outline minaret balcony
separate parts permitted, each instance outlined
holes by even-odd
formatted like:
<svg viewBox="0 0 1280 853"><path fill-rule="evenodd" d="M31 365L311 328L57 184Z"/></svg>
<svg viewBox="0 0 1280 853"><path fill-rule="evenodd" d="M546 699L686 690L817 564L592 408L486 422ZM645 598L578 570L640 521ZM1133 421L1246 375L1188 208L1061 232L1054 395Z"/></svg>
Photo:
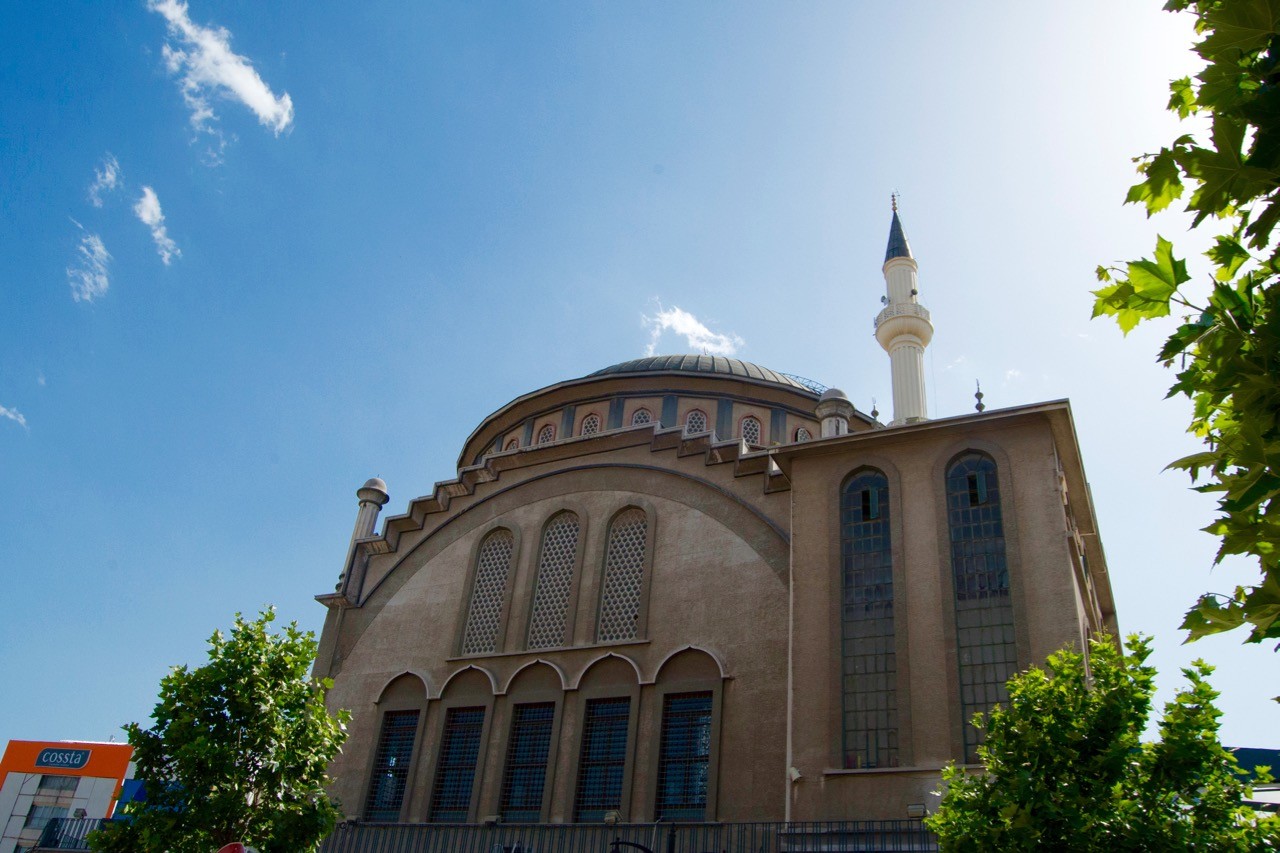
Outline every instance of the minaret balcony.
<svg viewBox="0 0 1280 853"><path fill-rule="evenodd" d="M905 303L891 303L878 314L875 319L875 325L877 329L887 320L897 317L917 317L929 322L930 314L928 310L918 303L903 302Z"/></svg>

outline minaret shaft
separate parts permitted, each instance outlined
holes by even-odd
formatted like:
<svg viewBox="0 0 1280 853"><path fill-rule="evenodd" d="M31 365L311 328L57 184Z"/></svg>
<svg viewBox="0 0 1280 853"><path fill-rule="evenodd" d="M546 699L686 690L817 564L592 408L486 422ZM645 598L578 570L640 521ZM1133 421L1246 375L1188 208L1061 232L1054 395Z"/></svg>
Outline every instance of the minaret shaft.
<svg viewBox="0 0 1280 853"><path fill-rule="evenodd" d="M918 301L917 264L912 255L899 219L895 204L886 259L882 269L886 287L885 307L875 319L875 333L878 341L890 356L893 403L893 426L928 419L924 367L924 351L932 339L933 328L928 311Z"/></svg>

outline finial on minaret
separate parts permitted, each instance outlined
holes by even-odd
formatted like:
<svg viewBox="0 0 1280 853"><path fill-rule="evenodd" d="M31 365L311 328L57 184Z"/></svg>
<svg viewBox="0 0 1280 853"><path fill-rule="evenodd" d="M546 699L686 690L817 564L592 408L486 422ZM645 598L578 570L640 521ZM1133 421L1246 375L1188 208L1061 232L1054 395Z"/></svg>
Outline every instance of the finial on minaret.
<svg viewBox="0 0 1280 853"><path fill-rule="evenodd" d="M980 413L984 411L986 407L982 401L984 396L983 392L981 391L980 382L979 380L975 380L977 390L974 396L976 400L975 410Z"/></svg>
<svg viewBox="0 0 1280 853"><path fill-rule="evenodd" d="M917 274L918 266L912 254L897 210L898 192L891 194L892 211L891 226L882 270L886 285L886 296L882 298L883 308L875 318L875 332L878 342L890 356L893 394L893 426L927 419L923 357L924 350L931 341L933 330L928 311L918 302Z"/></svg>
<svg viewBox="0 0 1280 853"><path fill-rule="evenodd" d="M892 212L896 213L898 209L897 201L898 199L898 195L897 191L891 192L891 204Z"/></svg>
<svg viewBox="0 0 1280 853"><path fill-rule="evenodd" d="M872 401L872 405L871 409L870 414L872 418L878 420L879 414L880 414L877 408L877 403L875 398L873 397Z"/></svg>

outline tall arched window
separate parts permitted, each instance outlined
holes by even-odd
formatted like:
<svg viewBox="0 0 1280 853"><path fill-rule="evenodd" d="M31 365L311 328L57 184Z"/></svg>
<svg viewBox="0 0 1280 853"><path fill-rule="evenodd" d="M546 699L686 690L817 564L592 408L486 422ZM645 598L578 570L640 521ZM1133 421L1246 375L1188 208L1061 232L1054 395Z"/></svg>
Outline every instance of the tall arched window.
<svg viewBox="0 0 1280 853"><path fill-rule="evenodd" d="M533 598L527 646L531 649L560 647L566 644L567 608L571 597L580 531L580 523L577 515L566 511L555 516L544 530Z"/></svg>
<svg viewBox="0 0 1280 853"><path fill-rule="evenodd" d="M967 762L977 761L976 748L981 741L981 731L969 724L975 712L988 712L994 704L1008 701L1005 682L1017 669L1017 655L997 470L994 460L983 454L969 451L953 462L946 479L947 505L950 534L965 753Z"/></svg>
<svg viewBox="0 0 1280 853"><path fill-rule="evenodd" d="M684 431L686 435L691 435L703 433L707 432L707 417L705 413L699 410L694 410L688 413Z"/></svg>
<svg viewBox="0 0 1280 853"><path fill-rule="evenodd" d="M898 736L893 574L887 479L880 471L866 470L855 474L844 486L841 497L842 679L843 711L843 762L847 769L898 766Z"/></svg>
<svg viewBox="0 0 1280 853"><path fill-rule="evenodd" d="M740 437L750 445L757 445L761 444L761 437L762 433L761 422L756 418L752 416L747 416L742 419L740 427Z"/></svg>
<svg viewBox="0 0 1280 853"><path fill-rule="evenodd" d="M593 413L587 416L582 422L580 431L580 435L585 436L594 435L600 432L601 426L601 420L599 415Z"/></svg>
<svg viewBox="0 0 1280 853"><path fill-rule="evenodd" d="M633 425L640 425L652 423L652 418L651 413L646 409L642 408L635 411L632 416L631 423Z"/></svg>
<svg viewBox="0 0 1280 853"><path fill-rule="evenodd" d="M514 546L514 537L510 530L501 527L489 534L480 546L474 578L472 593L462 645L462 654L494 653L501 624L503 607Z"/></svg>
<svg viewBox="0 0 1280 853"><path fill-rule="evenodd" d="M555 437L555 427L551 424L547 424L540 429L537 438L537 444L545 444L554 441Z"/></svg>
<svg viewBox="0 0 1280 853"><path fill-rule="evenodd" d="M638 623L646 557L647 533L647 517L643 510L632 507L614 517L609 532L599 617L598 642L609 642L634 639L638 636Z"/></svg>

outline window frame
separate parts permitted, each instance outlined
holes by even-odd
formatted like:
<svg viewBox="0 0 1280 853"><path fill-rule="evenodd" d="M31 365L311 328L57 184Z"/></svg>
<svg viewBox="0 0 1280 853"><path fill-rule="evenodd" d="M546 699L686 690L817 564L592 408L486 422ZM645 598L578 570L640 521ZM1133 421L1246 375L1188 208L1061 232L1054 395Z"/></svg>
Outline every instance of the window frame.
<svg viewBox="0 0 1280 853"><path fill-rule="evenodd" d="M738 423L738 436L740 440L754 447L763 447L767 445L767 439L764 428L764 422L757 415L750 413L746 413L739 418ZM745 434L745 425L748 420L753 420L757 424L759 441L755 442L748 441Z"/></svg>
<svg viewBox="0 0 1280 853"><path fill-rule="evenodd" d="M652 412L649 407L642 405L633 410L630 415L629 424L631 427L640 426L652 426L655 422ZM648 419L643 422L637 422L636 418L643 412Z"/></svg>
<svg viewBox="0 0 1280 853"><path fill-rule="evenodd" d="M555 785L565 707L565 692L561 689L536 688L528 690L519 688L520 675L529 667L524 667L512 678L516 688L515 693L509 692L503 697L504 720L502 741L497 747L502 758L497 787L497 813L502 813L511 738L514 731L516 705L549 703L554 705L540 816L536 823L548 823L551 819L552 804L556 797ZM528 666L536 667L541 664L533 663Z"/></svg>
<svg viewBox="0 0 1280 853"><path fill-rule="evenodd" d="M580 591L582 586L589 531L589 514L575 504L560 506L548 515L539 530L537 551L532 558L527 595L526 619L523 628L524 649L537 652L574 647L574 642ZM534 647L530 645L530 634L532 630L542 555L547 531L553 522L567 513L577 517L579 528L569 593L565 608L564 642L558 646L544 646Z"/></svg>
<svg viewBox="0 0 1280 853"><path fill-rule="evenodd" d="M405 821L412 815L413 801L419 790L418 776L422 761L422 756L426 749L427 721L431 708L430 691L421 676L411 672L404 672L387 681L382 687L378 698L374 703L374 719L372 747L369 751L359 797L361 821L365 821L368 799L376 765L378 745L381 739L385 715L393 712L417 710L419 715L405 789L401 806L400 820ZM397 683L408 676L419 682L414 686L420 692L420 696L405 696L406 690L396 690Z"/></svg>
<svg viewBox="0 0 1280 853"><path fill-rule="evenodd" d="M603 699L628 699L630 703L625 752L622 775L622 783L618 811L622 822L629 822L630 818L636 755L636 744L640 711L640 685L636 681L628 685L611 685L605 684L578 689L575 702L577 740L569 770L568 797L566 819L569 824L599 825L598 821L578 821L577 803L583 752L585 741L587 708L589 701Z"/></svg>
<svg viewBox="0 0 1280 853"><path fill-rule="evenodd" d="M654 712L657 719L656 736L652 738L648 750L650 790L653 792L649 815L656 821L658 812L658 788L661 770L661 734L666 695L674 693L710 692L712 696L711 719L711 750L708 765L708 782L703 822L714 822L720 819L718 808L718 781L721 761L722 711L724 674L717 678L664 678L660 669L653 692ZM661 666L665 670L667 661Z"/></svg>
<svg viewBox="0 0 1280 853"><path fill-rule="evenodd" d="M706 434L712 431L712 423L709 416L706 411L699 407L695 407L688 410L684 415L682 433L683 436L698 436ZM703 423L703 428L699 430L694 430L690 428L690 420L696 415L701 416Z"/></svg>
<svg viewBox="0 0 1280 853"><path fill-rule="evenodd" d="M590 627L591 642L596 645L606 646L623 644L647 640L650 591L652 586L654 555L656 547L657 517L653 505L646 501L634 498L611 512L604 526L603 541L599 557L593 621ZM637 602L636 627L635 635L629 639L607 640L600 639L611 533L617 518L630 509L637 509L644 513L646 520L645 554L642 563L643 576Z"/></svg>
<svg viewBox="0 0 1280 853"><path fill-rule="evenodd" d="M465 582L462 606L458 610L459 615L454 644L455 657L473 659L502 654L506 647L506 639L511 617L511 609L520 566L522 539L521 527L502 520L495 520L477 530L470 550L468 572ZM479 566L481 551L489 536L497 530L507 530L513 538L512 550L494 644L492 652L465 652L464 647Z"/></svg>
<svg viewBox="0 0 1280 853"><path fill-rule="evenodd" d="M584 415L579 423L577 434L580 437L589 437L598 435L605 431L605 420L599 413L593 410ZM584 432L587 423L591 418L595 418L597 425L595 431L591 433Z"/></svg>

